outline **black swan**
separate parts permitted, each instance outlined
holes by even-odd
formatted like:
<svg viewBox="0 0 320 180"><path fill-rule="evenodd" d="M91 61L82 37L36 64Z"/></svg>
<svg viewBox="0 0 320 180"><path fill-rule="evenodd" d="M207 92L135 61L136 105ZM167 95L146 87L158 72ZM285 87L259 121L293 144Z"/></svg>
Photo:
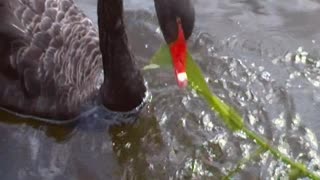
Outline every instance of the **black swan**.
<svg viewBox="0 0 320 180"><path fill-rule="evenodd" d="M44 120L55 123L63 123L74 119L84 113L92 112L98 110L116 112L132 112L142 105L147 92L144 80L139 70L136 66L127 44L128 42L123 19L123 0L98 0L98 30L94 25L75 4L72 0L0 0L0 56L1 60L0 73L0 108L24 116ZM167 43L172 45L177 40L179 32L183 32L186 39L190 37L194 24L194 10L190 0L154 0L157 15L162 32Z"/></svg>

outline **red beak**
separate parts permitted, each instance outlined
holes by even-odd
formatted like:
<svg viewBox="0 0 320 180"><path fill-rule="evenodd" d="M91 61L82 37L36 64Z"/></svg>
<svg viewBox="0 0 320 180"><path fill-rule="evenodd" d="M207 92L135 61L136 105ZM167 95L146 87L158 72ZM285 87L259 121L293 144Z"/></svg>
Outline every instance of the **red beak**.
<svg viewBox="0 0 320 180"><path fill-rule="evenodd" d="M176 41L170 44L170 50L173 61L174 69L177 82L179 87L182 88L186 87L188 84L188 80L186 72L186 65L187 51L187 47L181 22L181 21L178 17L177 21L178 29L178 36Z"/></svg>

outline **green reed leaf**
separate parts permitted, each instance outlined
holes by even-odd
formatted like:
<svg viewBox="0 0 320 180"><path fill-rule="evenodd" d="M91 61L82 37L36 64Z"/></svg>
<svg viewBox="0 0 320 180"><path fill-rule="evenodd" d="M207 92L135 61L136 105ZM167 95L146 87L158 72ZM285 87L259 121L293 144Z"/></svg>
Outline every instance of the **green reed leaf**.
<svg viewBox="0 0 320 180"><path fill-rule="evenodd" d="M221 117L229 128L235 131L237 130L241 130L243 126L243 121L240 115L231 107L226 104L212 93L207 83L206 82L202 72L198 65L194 61L188 52L187 61L187 70L186 68L187 73L189 86L193 89L200 95L204 97L207 102ZM172 67L172 60L168 46L162 46L156 53L151 60L151 65L146 66L144 69L149 69L150 66L154 67L167 68Z"/></svg>
<svg viewBox="0 0 320 180"><path fill-rule="evenodd" d="M189 87L194 90L205 99L208 104L210 105L211 109L217 113L230 130L235 131L240 131L246 134L247 137L260 146L261 151L268 151L275 158L284 163L289 165L291 169L289 176L292 179L304 176L308 177L312 179L320 180L320 177L312 171L309 171L305 165L294 161L282 153L276 148L270 145L268 141L246 127L243 122L243 118L230 106L225 103L212 93L207 83L199 66L195 62L190 54L188 52L187 63L187 74L189 81ZM144 70L149 70L157 68L167 68L172 67L172 62L170 52L168 46L164 45L158 50L151 60L151 65L145 66Z"/></svg>

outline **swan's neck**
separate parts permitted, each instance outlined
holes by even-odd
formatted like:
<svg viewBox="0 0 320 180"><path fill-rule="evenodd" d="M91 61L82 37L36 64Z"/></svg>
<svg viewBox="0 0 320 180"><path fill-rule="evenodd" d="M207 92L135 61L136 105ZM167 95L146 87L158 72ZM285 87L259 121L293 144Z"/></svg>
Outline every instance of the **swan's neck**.
<svg viewBox="0 0 320 180"><path fill-rule="evenodd" d="M129 50L127 43L128 42L123 19L123 4L122 0L98 0L98 21L100 41L100 49L102 54L104 74L104 82L101 88L101 92L103 103L109 109L117 111L128 111L133 109L141 103L144 97L146 90L143 79L133 60L133 58Z"/></svg>

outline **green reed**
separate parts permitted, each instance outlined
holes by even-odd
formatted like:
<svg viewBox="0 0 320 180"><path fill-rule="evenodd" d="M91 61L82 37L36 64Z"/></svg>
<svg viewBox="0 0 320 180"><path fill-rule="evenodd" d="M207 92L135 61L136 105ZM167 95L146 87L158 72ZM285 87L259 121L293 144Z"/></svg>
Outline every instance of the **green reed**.
<svg viewBox="0 0 320 180"><path fill-rule="evenodd" d="M261 153L268 152L273 155L273 157L286 164L290 167L290 171L289 176L290 179L296 179L302 177L308 177L313 179L320 180L319 176L313 172L307 169L307 168L304 164L294 161L284 154L280 152L277 148L270 145L266 139L260 136L253 131L247 128L244 123L242 116L233 108L224 102L213 93L206 82L202 72L199 66L195 62L190 54L188 52L187 61L187 74L189 81L189 87L195 91L198 95L202 96L214 112L216 112L221 118L221 119L231 131L236 132L242 132L250 139L260 147L257 153L254 153L254 156L260 155ZM143 68L146 70L155 69L153 68L171 67L172 65L171 57L168 46L162 46L154 56L151 60L151 64ZM240 170L239 167L250 160L252 158L241 160L235 171L227 174L226 179L232 178L230 177Z"/></svg>

